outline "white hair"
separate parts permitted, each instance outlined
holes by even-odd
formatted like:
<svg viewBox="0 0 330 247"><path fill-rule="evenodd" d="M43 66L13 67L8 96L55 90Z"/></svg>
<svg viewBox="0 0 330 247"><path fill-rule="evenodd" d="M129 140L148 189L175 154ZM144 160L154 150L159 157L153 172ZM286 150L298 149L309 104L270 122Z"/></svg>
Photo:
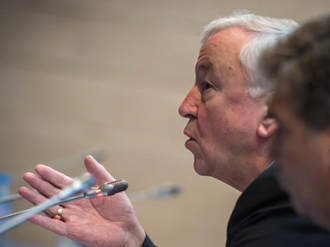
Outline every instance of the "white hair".
<svg viewBox="0 0 330 247"><path fill-rule="evenodd" d="M245 68L248 76L248 87L247 91L251 96L253 98L261 97L273 90L275 86L273 81L266 79L258 68L258 61L263 51L271 47L280 39L286 36L299 26L295 21L287 19L279 19L259 16L245 12L236 12L232 15L227 17L217 19L208 24L203 31L201 41L202 45L213 35L229 27L240 27L251 33L252 37L250 41L240 50L240 61Z"/></svg>

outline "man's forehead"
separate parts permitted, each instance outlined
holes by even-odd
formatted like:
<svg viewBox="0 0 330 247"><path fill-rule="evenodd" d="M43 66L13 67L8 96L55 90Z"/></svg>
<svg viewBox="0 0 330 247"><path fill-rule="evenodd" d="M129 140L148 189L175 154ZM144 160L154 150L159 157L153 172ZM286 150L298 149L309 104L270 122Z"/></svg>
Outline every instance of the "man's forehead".
<svg viewBox="0 0 330 247"><path fill-rule="evenodd" d="M213 69L217 65L222 62L226 64L239 61L239 55L240 51L245 44L249 41L251 37L249 33L245 30L239 27L230 27L216 33L209 38L202 46L199 53L195 67L196 71L201 70Z"/></svg>
<svg viewBox="0 0 330 247"><path fill-rule="evenodd" d="M214 69L220 65L222 60L226 57L225 52L224 54L225 47L222 43L221 40L214 40L216 41L210 40L212 41L207 41L201 48L196 62L195 65L195 69L196 73L202 73Z"/></svg>
<svg viewBox="0 0 330 247"><path fill-rule="evenodd" d="M235 43L240 47L244 45L249 42L252 37L251 32L241 27L235 26L231 26L219 31L215 33L206 40L202 46L201 51L207 43L220 44L226 45Z"/></svg>

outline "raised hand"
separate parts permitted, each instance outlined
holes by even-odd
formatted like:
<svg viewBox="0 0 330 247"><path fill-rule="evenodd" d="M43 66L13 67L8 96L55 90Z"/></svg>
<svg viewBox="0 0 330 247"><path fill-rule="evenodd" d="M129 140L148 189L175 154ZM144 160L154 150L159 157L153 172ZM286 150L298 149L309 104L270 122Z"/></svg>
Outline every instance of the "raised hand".
<svg viewBox="0 0 330 247"><path fill-rule="evenodd" d="M37 215L30 218L29 221L60 235L65 236L73 240L89 246L141 246L145 237L145 232L137 220L131 203L126 194L124 192L108 197L102 197L90 199L83 199L64 204L61 217L54 218L58 211L59 205L43 211L47 216ZM62 189L72 183L73 179L47 166L41 165L37 165L35 169L38 175L31 173L24 174L24 180L38 192L25 187L19 188L19 193L27 200L36 205L58 193ZM97 162L92 156L87 156L85 159L86 170L96 179L98 185L115 180L102 165Z"/></svg>

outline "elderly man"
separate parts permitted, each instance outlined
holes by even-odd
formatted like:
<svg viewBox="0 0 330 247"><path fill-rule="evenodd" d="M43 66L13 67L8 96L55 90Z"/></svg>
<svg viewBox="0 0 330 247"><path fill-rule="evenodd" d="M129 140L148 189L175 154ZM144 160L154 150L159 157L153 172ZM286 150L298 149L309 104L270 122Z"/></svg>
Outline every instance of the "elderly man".
<svg viewBox="0 0 330 247"><path fill-rule="evenodd" d="M274 97L272 108L273 113L278 119L280 123L280 129L275 152L278 156L278 161L281 169L280 178L283 185L288 192L297 211L310 217L317 222L330 229L330 201L329 197L330 185L330 15L308 22L296 31L285 40L277 45L274 49L270 50L263 56L261 65L271 79L278 81L278 89Z"/></svg>
<svg viewBox="0 0 330 247"><path fill-rule="evenodd" d="M198 174L214 177L243 192L232 214L228 227L227 246L259 247L257 246L328 246L330 242L330 235L309 221L296 215L290 206L286 194L280 190L274 177L273 172L275 165L271 165L270 151L273 141L273 136L277 126L275 120L268 117L268 106L274 86L268 81L263 80L256 69L259 56L263 50L271 46L275 41L289 32L298 25L292 21L266 18L248 14L236 14L230 17L217 19L205 28L199 56L196 65L196 82L179 108L180 115L189 119L184 132L189 138L185 145L194 155L194 167ZM90 246L154 246L135 217L132 207L126 195L122 193L111 198L98 198L64 204L62 216L52 220L59 207L45 211L49 217L35 216L30 219L31 222ZM40 177L30 173L25 174L24 179L42 194L40 195L26 188L20 188L21 195L33 203L38 203L57 192L72 181L72 179L45 166L37 166L36 171ZM91 157L87 157L85 161L87 170L97 179L98 184L114 180L107 171Z"/></svg>

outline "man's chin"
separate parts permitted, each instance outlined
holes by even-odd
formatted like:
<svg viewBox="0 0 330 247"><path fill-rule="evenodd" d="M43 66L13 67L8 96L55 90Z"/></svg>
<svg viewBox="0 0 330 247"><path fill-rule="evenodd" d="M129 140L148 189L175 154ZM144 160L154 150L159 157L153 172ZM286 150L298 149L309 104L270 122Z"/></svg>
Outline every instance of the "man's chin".
<svg viewBox="0 0 330 247"><path fill-rule="evenodd" d="M194 163L194 167L195 171L198 175L205 176L210 176L212 175L210 169L210 167L206 164L205 163L195 159Z"/></svg>

